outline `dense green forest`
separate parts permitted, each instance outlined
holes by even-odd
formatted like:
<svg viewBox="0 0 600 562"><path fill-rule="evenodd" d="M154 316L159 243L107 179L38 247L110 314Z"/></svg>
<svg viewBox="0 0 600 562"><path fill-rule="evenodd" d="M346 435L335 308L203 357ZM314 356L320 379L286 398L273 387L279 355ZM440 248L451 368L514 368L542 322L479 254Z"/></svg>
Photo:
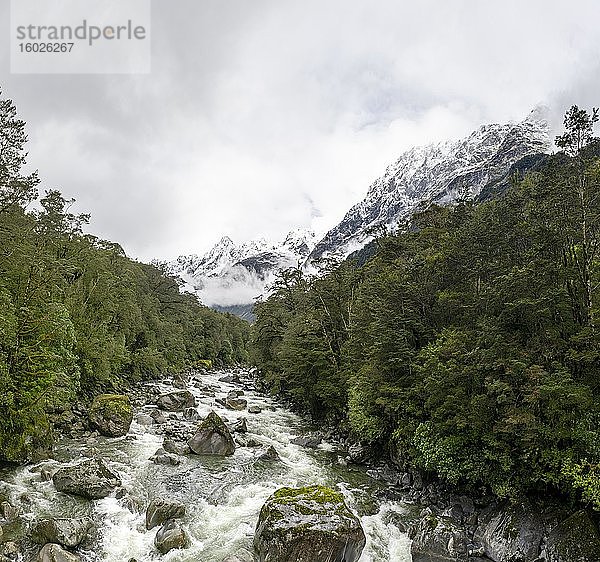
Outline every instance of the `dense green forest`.
<svg viewBox="0 0 600 562"><path fill-rule="evenodd" d="M246 360L250 326L236 317L215 312L199 304L194 296L180 293L177 282L158 267L129 259L120 246L84 233L83 228L90 217L70 213L72 203L55 190L46 191L44 196L38 197L39 180L37 173L25 174L25 123L19 120L13 101L4 98L0 103L0 412L0 460L24 461L51 438L46 412L67 404L76 397L88 397L103 390L121 391L142 378L182 369L202 359L227 364Z"/></svg>
<svg viewBox="0 0 600 562"><path fill-rule="evenodd" d="M383 449L400 463L427 471L470 490L488 489L501 498L516 498L527 493L561 494L600 508L600 261L600 147L592 132L599 115L574 107L565 116L565 133L556 139L560 152L548 156L536 171L514 179L512 187L499 198L479 204L463 200L451 207L425 207L395 234L377 239L375 255L367 260L349 260L334 267L323 277L308 278L298 270L287 271L279 278L270 297L257 305L252 355L270 387L317 417L345 427L358 439Z"/></svg>

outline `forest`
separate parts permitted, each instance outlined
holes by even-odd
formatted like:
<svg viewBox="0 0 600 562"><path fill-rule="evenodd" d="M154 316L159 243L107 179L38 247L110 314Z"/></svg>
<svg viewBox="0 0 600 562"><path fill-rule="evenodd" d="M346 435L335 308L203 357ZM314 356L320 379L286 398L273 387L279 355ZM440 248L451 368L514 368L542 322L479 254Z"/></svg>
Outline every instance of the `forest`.
<svg viewBox="0 0 600 562"><path fill-rule="evenodd" d="M257 303L251 354L269 388L322 422L329 423L394 459L401 466L416 468L469 491L487 490L500 498L518 498L526 494L551 494L600 509L600 260L600 143L592 134L599 115L574 106L565 114L565 132L556 139L557 152L546 157L536 169L513 177L510 188L490 201L478 203L464 199L451 206L426 205L396 232L377 238L365 251L337 265L325 265L328 274L312 278L296 268L284 272L276 282L271 296Z"/></svg>
<svg viewBox="0 0 600 562"><path fill-rule="evenodd" d="M56 190L47 190L40 196L40 182L37 172L26 173L26 129L11 99L0 99L0 412L0 460L18 462L28 460L52 440L47 413L75 399L88 399L100 392L122 392L140 380L178 371L207 360L221 366L246 361L250 326L234 316L216 312L201 305L193 295L180 293L178 282L157 265L148 265L128 258L120 245L85 233L89 215L71 213L73 203Z"/></svg>

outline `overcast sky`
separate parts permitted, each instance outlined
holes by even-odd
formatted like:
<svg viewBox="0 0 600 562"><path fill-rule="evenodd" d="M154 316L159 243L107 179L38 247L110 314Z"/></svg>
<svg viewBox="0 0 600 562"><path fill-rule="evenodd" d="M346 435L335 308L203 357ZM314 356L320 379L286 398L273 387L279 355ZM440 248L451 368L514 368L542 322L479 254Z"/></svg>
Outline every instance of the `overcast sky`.
<svg viewBox="0 0 600 562"><path fill-rule="evenodd" d="M465 135L483 122L521 120L537 102L551 105L556 120L572 102L587 107L600 104L600 2L552 0L433 0L156 0L152 6L152 73L148 75L10 75L7 34L1 34L0 84L28 123L30 162L40 171L44 187L60 188L67 196L77 198L79 210L92 212L91 232L121 243L131 256L146 260L203 252L225 234L238 242L259 237L278 238L294 227L331 228L365 193L370 183L407 147ZM8 23L9 1L0 0L0 18Z"/></svg>

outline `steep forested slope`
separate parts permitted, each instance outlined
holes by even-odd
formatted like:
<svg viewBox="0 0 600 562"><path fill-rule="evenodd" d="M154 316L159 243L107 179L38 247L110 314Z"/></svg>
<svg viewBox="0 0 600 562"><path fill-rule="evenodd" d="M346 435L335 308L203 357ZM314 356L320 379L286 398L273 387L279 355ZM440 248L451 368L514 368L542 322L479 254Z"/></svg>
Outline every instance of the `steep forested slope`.
<svg viewBox="0 0 600 562"><path fill-rule="evenodd" d="M600 263L597 256L600 239L600 146L591 134L598 116L573 107L565 117L566 133L556 140L562 152L548 157L500 197L478 205L466 201L447 208L434 205L414 216L401 233L377 240L377 253L362 266L349 260L322 278L307 278L295 269L281 275L273 295L257 305L252 356L273 390L287 396L319 418L326 418L347 426L357 439L385 448L396 460L432 472L451 482L474 488L483 485L501 497L517 497L524 493L547 492L568 494L600 508L600 441L598 432L600 387Z"/></svg>
<svg viewBox="0 0 600 562"><path fill-rule="evenodd" d="M62 403L103 390L121 390L142 377L157 375L171 369L180 369L203 358L228 363L246 360L247 324L233 316L221 314L199 305L195 297L180 292L176 281L156 267L129 260L120 246L83 233L82 229L89 217L69 213L71 203L55 190L47 191L32 211L26 210L37 198L39 180L36 174L24 175L26 134L24 123L18 119L14 104L9 100L0 100L0 412L0 460L25 461L50 442L52 436L46 413Z"/></svg>

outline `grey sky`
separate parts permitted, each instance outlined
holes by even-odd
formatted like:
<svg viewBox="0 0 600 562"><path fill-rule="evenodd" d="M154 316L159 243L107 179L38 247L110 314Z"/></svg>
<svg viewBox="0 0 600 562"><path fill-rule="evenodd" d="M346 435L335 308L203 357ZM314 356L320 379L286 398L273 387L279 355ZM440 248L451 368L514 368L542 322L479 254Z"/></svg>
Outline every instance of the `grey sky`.
<svg viewBox="0 0 600 562"><path fill-rule="evenodd" d="M153 2L152 45L152 75L94 76L10 75L7 34L2 34L0 86L16 102L22 117L28 122L30 162L39 169L45 187L57 187L92 214L92 232L121 243L131 255L147 260L204 251L225 233L238 242L257 237L279 238L292 228L314 226L325 229L334 225L391 161L409 146L463 135L482 123L522 119L537 102L549 103L557 118L572 102L589 107L600 102L600 43L597 38L600 4L596 1L523 0L519 1L447 0L405 2L401 0L159 0ZM7 27L10 2L0 0L0 16Z"/></svg>

